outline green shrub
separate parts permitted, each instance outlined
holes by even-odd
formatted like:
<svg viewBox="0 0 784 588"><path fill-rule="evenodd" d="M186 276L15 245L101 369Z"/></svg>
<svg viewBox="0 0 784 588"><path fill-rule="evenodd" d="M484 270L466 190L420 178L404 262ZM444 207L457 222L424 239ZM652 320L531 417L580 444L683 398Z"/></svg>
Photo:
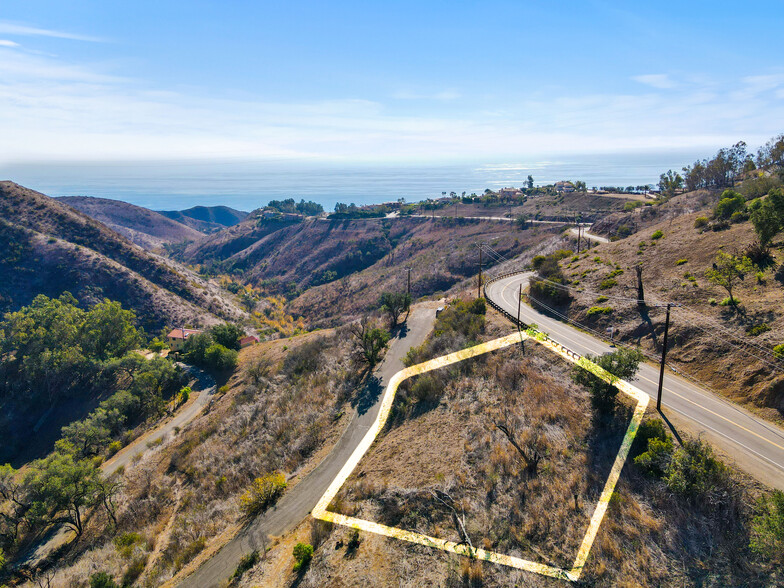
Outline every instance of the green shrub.
<svg viewBox="0 0 784 588"><path fill-rule="evenodd" d="M596 298L596 303L601 303L606 301L609 299L608 297L604 295L601 295Z"/></svg>
<svg viewBox="0 0 784 588"><path fill-rule="evenodd" d="M90 575L90 588L119 588L119 585L114 581L112 576L105 572L98 572Z"/></svg>
<svg viewBox="0 0 784 588"><path fill-rule="evenodd" d="M423 374L416 379L411 389L411 394L417 401L429 404L433 404L439 401L443 392L442 388L433 376L427 374Z"/></svg>
<svg viewBox="0 0 784 588"><path fill-rule="evenodd" d="M600 283L599 286L600 289L608 289L617 285L617 281L613 278L607 278Z"/></svg>
<svg viewBox="0 0 784 588"><path fill-rule="evenodd" d="M239 580L245 572L254 567L260 559L259 550L255 550L250 553L242 557L237 567L232 576L232 580Z"/></svg>
<svg viewBox="0 0 784 588"><path fill-rule="evenodd" d="M732 305L733 301L730 297L726 297L719 302L719 306L725 307L728 306ZM734 301L735 305L740 305L740 299L736 297L734 297Z"/></svg>
<svg viewBox="0 0 784 588"><path fill-rule="evenodd" d="M587 354L586 358L616 377L627 380L636 374L639 364L643 359L642 353L636 349L621 348L614 352L597 357ZM594 407L600 410L606 411L611 409L618 391L615 385L606 382L589 371L578 366L572 372L572 378L576 383L585 387L589 390Z"/></svg>
<svg viewBox="0 0 784 588"><path fill-rule="evenodd" d="M240 498L240 507L246 517L253 517L265 511L267 507L275 501L285 489L287 485L284 474L280 472L276 472L256 478L249 488Z"/></svg>
<svg viewBox="0 0 784 588"><path fill-rule="evenodd" d="M674 446L672 441L668 436L663 439L657 437L648 438L647 445L647 450L634 458L634 463L643 469L647 474L660 478L664 475L671 461L674 450Z"/></svg>
<svg viewBox="0 0 784 588"><path fill-rule="evenodd" d="M121 450L122 448L122 442L120 441L114 441L110 443L109 444L107 448L110 456L115 454Z"/></svg>
<svg viewBox="0 0 784 588"><path fill-rule="evenodd" d="M141 575L146 567L147 561L147 555L143 555L134 559L123 574L122 581L122 586L132 586Z"/></svg>
<svg viewBox="0 0 784 588"><path fill-rule="evenodd" d="M614 270L608 275L608 278L611 278L616 276L621 275L625 272L623 271L625 270L618 268Z"/></svg>
<svg viewBox="0 0 784 588"><path fill-rule="evenodd" d="M762 323L760 324L751 326L746 329L747 334L750 336L757 336L771 330L771 327L766 323Z"/></svg>
<svg viewBox="0 0 784 588"><path fill-rule="evenodd" d="M715 298L711 297L707 301L709 305L714 306L718 304L717 300Z"/></svg>
<svg viewBox="0 0 784 588"><path fill-rule="evenodd" d="M780 360L784 360L784 343L782 344L776 345L773 349L774 356L778 359Z"/></svg>
<svg viewBox="0 0 784 588"><path fill-rule="evenodd" d="M144 539L139 533L131 532L127 532L113 538L113 542L119 554L126 559L130 558L135 545L142 543Z"/></svg>
<svg viewBox="0 0 784 588"><path fill-rule="evenodd" d="M730 221L731 223L736 224L744 221L747 220L747 215L740 211L737 211L731 214Z"/></svg>
<svg viewBox="0 0 784 588"><path fill-rule="evenodd" d="M587 312L587 317L592 317L600 315L607 315L613 313L613 307L606 307L594 306L589 308Z"/></svg>
<svg viewBox="0 0 784 588"><path fill-rule="evenodd" d="M726 220L731 218L736 213L742 213L746 207L745 199L742 195L730 190L725 190L720 200L714 209L714 215L716 218Z"/></svg>
<svg viewBox="0 0 784 588"><path fill-rule="evenodd" d="M662 231L660 230L656 230L651 236L651 240L657 240L661 239L664 235Z"/></svg>
<svg viewBox="0 0 784 588"><path fill-rule="evenodd" d="M725 466L714 457L710 446L699 439L697 440L688 441L674 451L670 462L666 470L664 480L671 491L692 498L703 497L715 491L727 483L727 471Z"/></svg>
<svg viewBox="0 0 784 588"><path fill-rule="evenodd" d="M694 228L702 228L706 226L710 220L706 217L702 216L695 218L694 224Z"/></svg>
<svg viewBox="0 0 784 588"><path fill-rule="evenodd" d="M293 555L296 561L293 570L298 571L309 564L312 558L313 552L313 547L312 545L300 542L295 545L293 549Z"/></svg>
<svg viewBox="0 0 784 588"><path fill-rule="evenodd" d="M750 546L753 551L762 557L773 560L777 563L784 563L784 492L775 489L769 497L761 497L756 505L758 513L753 519Z"/></svg>
<svg viewBox="0 0 784 588"><path fill-rule="evenodd" d="M689 261L686 259L680 259L676 261L676 266L678 266L686 264Z"/></svg>

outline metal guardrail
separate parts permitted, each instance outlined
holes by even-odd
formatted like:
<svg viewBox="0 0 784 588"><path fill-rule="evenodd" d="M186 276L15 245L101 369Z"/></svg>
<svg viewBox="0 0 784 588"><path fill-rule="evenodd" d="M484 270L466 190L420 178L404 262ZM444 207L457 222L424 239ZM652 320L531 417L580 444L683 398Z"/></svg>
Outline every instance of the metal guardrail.
<svg viewBox="0 0 784 588"><path fill-rule="evenodd" d="M519 328L526 329L531 329L530 325L518 320L516 317L496 303L487 295L487 286L498 280L520 274L525 273L525 271L513 271L500 274L486 281L483 285L483 292L485 300L489 303L491 307L508 319ZM545 337L545 339L557 347L567 355L577 360L581 359L582 355L570 349L559 342L550 338L547 334L541 331L536 331Z"/></svg>

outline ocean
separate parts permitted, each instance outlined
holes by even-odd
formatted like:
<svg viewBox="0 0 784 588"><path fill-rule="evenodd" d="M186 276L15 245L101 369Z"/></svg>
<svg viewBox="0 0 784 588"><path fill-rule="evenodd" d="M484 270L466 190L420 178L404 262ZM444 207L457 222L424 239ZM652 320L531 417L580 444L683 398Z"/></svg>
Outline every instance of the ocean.
<svg viewBox="0 0 784 588"><path fill-rule="evenodd" d="M271 199L291 198L313 200L331 211L337 202L368 204L404 199L410 202L439 197L444 193L480 193L487 189L522 186L530 173L537 185L563 180L582 180L589 186L625 186L657 183L660 174L670 169L678 170L699 157L699 153L666 152L544 157L525 161L434 164L389 164L238 160L119 162L0 163L0 179L7 179L51 196L81 195L117 199L156 210L179 210L198 205L224 205L247 211L263 206Z"/></svg>

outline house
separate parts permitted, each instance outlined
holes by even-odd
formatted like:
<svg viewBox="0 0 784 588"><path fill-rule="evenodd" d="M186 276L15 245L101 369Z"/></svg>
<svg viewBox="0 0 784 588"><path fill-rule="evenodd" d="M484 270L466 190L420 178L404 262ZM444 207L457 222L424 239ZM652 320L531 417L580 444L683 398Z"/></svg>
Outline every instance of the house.
<svg viewBox="0 0 784 588"><path fill-rule="evenodd" d="M254 336L247 336L240 339L239 343L241 348L244 348L249 346L254 345L259 343L259 339Z"/></svg>
<svg viewBox="0 0 784 588"><path fill-rule="evenodd" d="M175 328L167 335L167 341L172 351L179 351L183 349L185 342L190 336L203 333L202 331L197 329Z"/></svg>
<svg viewBox="0 0 784 588"><path fill-rule="evenodd" d="M511 197L517 197L522 196L522 192L518 189L511 187L513 188L503 188L498 191L499 196L504 198Z"/></svg>
<svg viewBox="0 0 784 588"><path fill-rule="evenodd" d="M572 182L564 181L560 181L555 183L555 188L557 192L570 193L575 191L575 188Z"/></svg>

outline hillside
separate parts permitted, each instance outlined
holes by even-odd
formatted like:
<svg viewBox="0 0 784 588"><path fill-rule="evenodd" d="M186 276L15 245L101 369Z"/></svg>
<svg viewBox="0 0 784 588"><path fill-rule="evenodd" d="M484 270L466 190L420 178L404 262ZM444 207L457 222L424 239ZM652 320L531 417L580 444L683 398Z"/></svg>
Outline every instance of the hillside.
<svg viewBox="0 0 784 588"><path fill-rule="evenodd" d="M79 196L57 198L61 201L100 222L129 239L136 244L148 249L160 249L164 243L172 243L184 241L193 241L203 237L203 233L198 230L151 210L116 200L100 198Z"/></svg>
<svg viewBox="0 0 784 588"><path fill-rule="evenodd" d="M106 297L119 301L127 308L135 310L142 325L149 331L156 332L166 325L179 324L210 324L219 320L242 317L243 312L220 298L218 289L189 271L150 254L101 223L59 201L10 182L1 182L0 187L0 241L3 253L0 262L0 307L4 310L12 310L28 303L40 292L54 297L68 290L83 304L95 303Z"/></svg>
<svg viewBox="0 0 784 588"><path fill-rule="evenodd" d="M595 230L616 236L620 226L633 231L625 238L599 246L579 256L561 260L560 265L564 275L576 289L567 310L570 319L602 334L612 325L621 341L640 345L655 358L661 351L665 312L656 302L670 301L679 305L672 310L668 361L678 369L716 391L766 414L771 419L780 420L784 414L784 373L774 357L773 348L784 341L784 309L780 267L784 261L783 243L780 236L773 242L769 258L738 281L733 293L741 302L737 309L719 304L727 295L727 291L709 280L708 275L719 252L744 254L758 240L748 219L733 223L714 231L697 218L710 219L719 196L717 192L699 191L676 197L664 204L610 217L595 225ZM641 309L635 305L637 264L642 264L642 276L648 308Z"/></svg>
<svg viewBox="0 0 784 588"><path fill-rule="evenodd" d="M245 219L250 213L241 211L225 206L196 206L182 211L158 211L161 215L192 228L203 233L210 233L228 227L236 225Z"/></svg>
<svg viewBox="0 0 784 588"><path fill-rule="evenodd" d="M489 242L501 254L513 257L560 233L560 227L535 227L523 229L512 223L466 219L401 218L391 219L285 221L281 220L249 220L186 247L183 256L185 260L218 273L223 273L259 289L262 294L286 296L290 300L288 308L292 314L302 316L312 325L333 325L376 307L383 291L407 288L407 268L411 267L411 292L414 299L445 291L477 274L479 261L478 242ZM485 268L495 265L496 259L484 259Z"/></svg>

